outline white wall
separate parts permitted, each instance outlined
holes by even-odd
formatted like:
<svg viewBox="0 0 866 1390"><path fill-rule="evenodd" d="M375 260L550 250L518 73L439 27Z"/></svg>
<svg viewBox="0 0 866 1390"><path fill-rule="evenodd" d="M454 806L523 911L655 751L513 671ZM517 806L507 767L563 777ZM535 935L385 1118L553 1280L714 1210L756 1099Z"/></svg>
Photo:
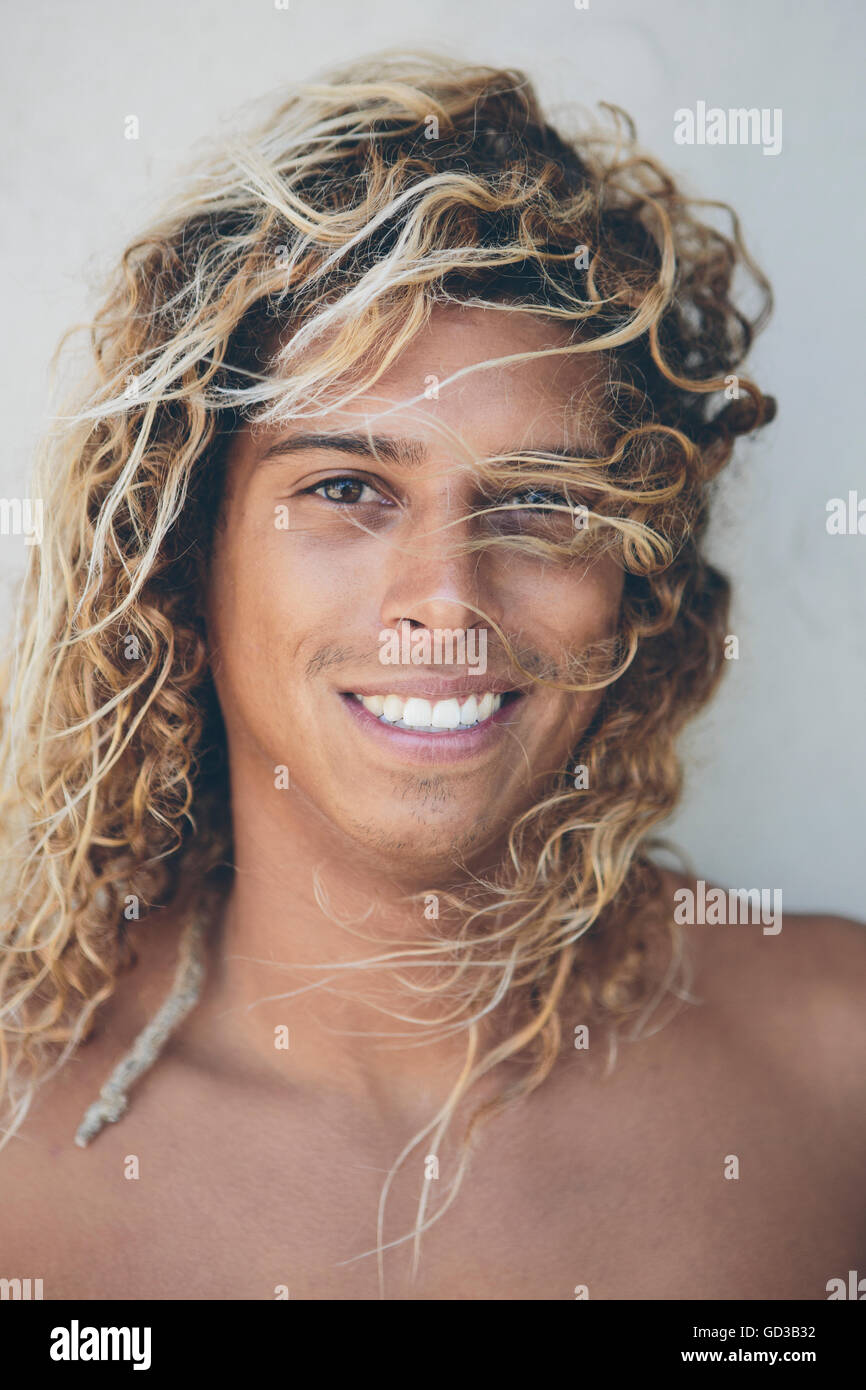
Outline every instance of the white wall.
<svg viewBox="0 0 866 1390"><path fill-rule="evenodd" d="M0 496L24 496L30 452L46 414L47 361L61 331L89 309L88 283L153 212L176 167L190 157L195 140L230 126L239 104L321 68L390 45L422 45L489 63L509 63L529 70L547 103L612 101L635 116L643 142L703 194L730 200L740 212L751 247L774 281L778 308L753 360L758 380L779 399L780 419L753 443L745 443L718 510L711 551L738 581L733 630L740 638L741 659L730 664L724 692L686 740L690 770L687 799L670 829L703 876L736 887L779 887L789 910L822 908L866 918L863 882L866 755L866 536L828 536L824 504L854 488L866 496L862 441L863 205L863 7L855 0L796 5L787 0L592 0L584 12L568 0L294 0L282 11L270 0L155 0L143 2L13 0L2 16L2 185L6 210L0 226L0 264L5 304L2 362L5 448L0 465ZM783 109L783 148L776 158L752 146L677 146L672 113L697 103ZM8 583L24 556L21 537L0 537L1 621L9 615ZM123 139L124 117L140 117L140 140Z"/></svg>

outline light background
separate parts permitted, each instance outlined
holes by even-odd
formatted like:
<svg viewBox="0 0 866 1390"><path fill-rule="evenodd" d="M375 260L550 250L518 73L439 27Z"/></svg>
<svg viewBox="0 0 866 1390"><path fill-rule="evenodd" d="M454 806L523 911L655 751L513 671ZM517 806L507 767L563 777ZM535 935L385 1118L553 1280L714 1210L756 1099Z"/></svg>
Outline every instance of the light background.
<svg viewBox="0 0 866 1390"><path fill-rule="evenodd" d="M787 0L593 0L584 12L568 0L293 0L282 10L271 0L77 1L73 4L6 2L2 17L2 187L6 202L0 237L5 332L1 335L4 430L0 496L25 496L33 444L48 415L48 361L62 331L93 308L92 286L132 235L149 222L197 140L232 129L242 103L384 46L422 46L483 62L527 69L554 116L562 103L615 102L634 115L642 141L697 193L729 200L740 213L751 250L774 282L777 310L751 361L756 380L779 399L779 419L754 441L745 441L721 497L711 537L711 554L736 580L733 631L740 639L740 659L730 662L721 694L682 741L688 770L686 797L668 829L704 878L730 886L781 888L786 910L824 909L866 919L863 866L866 855L866 536L829 536L825 528L827 499L866 492L863 440L863 76L864 14L860 0L794 4ZM676 146L673 111L700 101L723 107L783 108L783 151L773 158L756 146ZM23 538L0 536L0 624L11 616L11 583L24 561ZM140 119L140 140L124 139L124 118L133 113Z"/></svg>

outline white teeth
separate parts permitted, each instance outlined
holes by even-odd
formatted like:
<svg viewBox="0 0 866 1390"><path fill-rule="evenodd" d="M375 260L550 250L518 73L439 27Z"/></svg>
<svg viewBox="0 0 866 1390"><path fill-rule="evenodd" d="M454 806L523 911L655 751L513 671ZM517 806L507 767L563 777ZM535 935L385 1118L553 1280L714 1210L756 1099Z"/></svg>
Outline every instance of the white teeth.
<svg viewBox="0 0 866 1390"><path fill-rule="evenodd" d="M455 697L434 702L418 697L411 697L405 700L396 694L364 696L355 697L373 714L389 724L398 724L405 728L447 730L471 727L487 719L502 705L502 695L487 692L479 700L472 694L462 704Z"/></svg>
<svg viewBox="0 0 866 1390"><path fill-rule="evenodd" d="M478 721L478 703L475 695L470 695L462 706L460 712L460 722L464 725L470 725Z"/></svg>
<svg viewBox="0 0 866 1390"><path fill-rule="evenodd" d="M432 721L432 704L427 700L413 697L406 701L403 712L402 721L406 724L416 728L430 728Z"/></svg>
<svg viewBox="0 0 866 1390"><path fill-rule="evenodd" d="M453 729L458 728L461 722L461 714L460 705L456 697L438 702L433 706L431 724L433 728L446 729Z"/></svg>

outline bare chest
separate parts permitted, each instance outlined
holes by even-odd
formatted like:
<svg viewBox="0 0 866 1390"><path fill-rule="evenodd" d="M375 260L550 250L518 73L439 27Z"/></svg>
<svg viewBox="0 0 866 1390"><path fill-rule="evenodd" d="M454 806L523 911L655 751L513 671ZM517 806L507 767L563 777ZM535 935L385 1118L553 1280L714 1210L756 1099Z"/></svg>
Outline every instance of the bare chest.
<svg viewBox="0 0 866 1390"><path fill-rule="evenodd" d="M837 1153L775 1112L761 1113L760 1097L742 1096L736 1108L720 1093L697 1108L675 1094L635 1097L600 1092L586 1125L573 1125L539 1100L488 1128L463 1175L456 1198L443 1213L457 1177L458 1148L445 1146L437 1162L421 1143L393 1178L383 1207L382 1188L406 1138L351 1116L205 1087L183 1101L170 1075L149 1087L126 1118L82 1152L67 1143L42 1152L39 1181L28 1175L26 1143L0 1157L4 1187L2 1276L42 1278L45 1298L366 1300L412 1300L826 1298L826 1282L863 1263L863 1214L853 1172ZM434 1218L416 1246L412 1231Z"/></svg>

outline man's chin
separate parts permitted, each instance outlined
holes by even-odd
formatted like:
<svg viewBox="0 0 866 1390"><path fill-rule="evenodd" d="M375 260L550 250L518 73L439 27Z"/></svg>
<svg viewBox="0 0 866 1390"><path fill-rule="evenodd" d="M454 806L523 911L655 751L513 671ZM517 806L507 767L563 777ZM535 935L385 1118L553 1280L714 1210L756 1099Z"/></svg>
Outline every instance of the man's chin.
<svg viewBox="0 0 866 1390"><path fill-rule="evenodd" d="M445 885L458 882L467 869L475 870L483 861L501 855L507 833L507 822L494 823L488 816L480 814L445 823L440 818L409 814L403 823L378 822L374 819L353 821L344 828L355 848L368 863L375 864L392 882L398 881L412 888L434 884Z"/></svg>

